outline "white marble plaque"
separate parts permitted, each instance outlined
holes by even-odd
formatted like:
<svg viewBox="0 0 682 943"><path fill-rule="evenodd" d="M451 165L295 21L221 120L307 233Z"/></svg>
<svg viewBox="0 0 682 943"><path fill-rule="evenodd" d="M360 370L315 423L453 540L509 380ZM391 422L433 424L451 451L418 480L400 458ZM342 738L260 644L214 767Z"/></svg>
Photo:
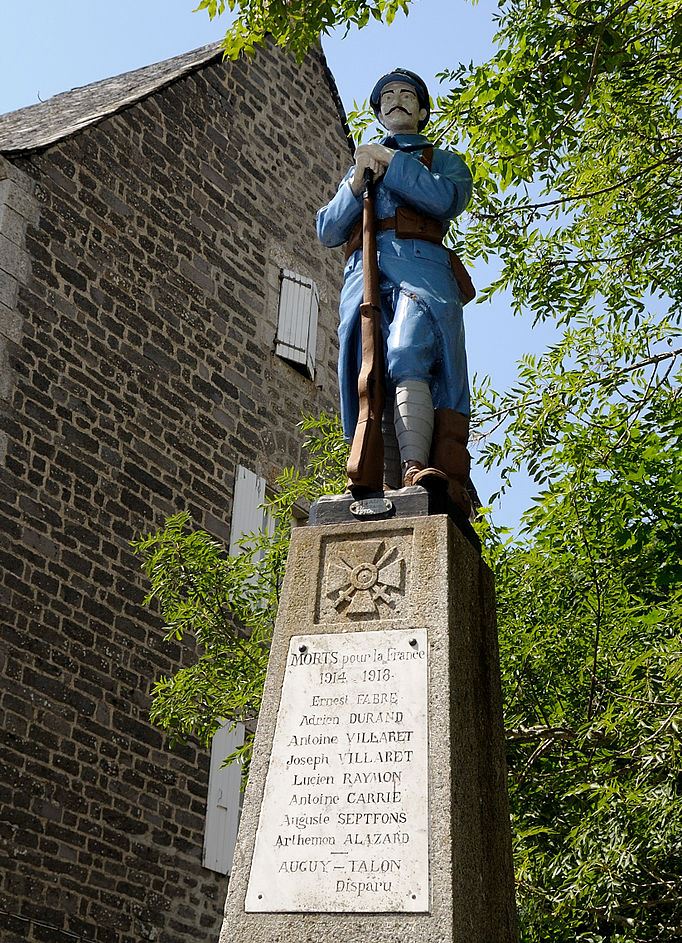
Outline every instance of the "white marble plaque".
<svg viewBox="0 0 682 943"><path fill-rule="evenodd" d="M298 636L291 639L271 757L266 780L246 898L246 912L425 912L429 911L427 713L427 640L425 630L394 630Z"/></svg>

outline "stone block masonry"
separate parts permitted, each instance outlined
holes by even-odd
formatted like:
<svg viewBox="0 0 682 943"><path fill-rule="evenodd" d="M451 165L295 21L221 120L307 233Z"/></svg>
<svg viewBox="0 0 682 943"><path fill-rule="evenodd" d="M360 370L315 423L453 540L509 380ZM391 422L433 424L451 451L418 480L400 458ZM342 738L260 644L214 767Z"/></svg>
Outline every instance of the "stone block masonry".
<svg viewBox="0 0 682 943"><path fill-rule="evenodd" d="M227 880L201 865L208 768L208 752L194 744L173 750L147 719L152 681L184 663L180 646L164 642L160 618L140 605L146 588L128 541L161 524L165 515L187 507L197 524L227 539L235 468L241 463L271 482L282 466L301 462L297 423L302 411L336 407L335 330L340 261L316 244L313 216L350 162L349 146L320 52L300 66L270 47L245 62L223 64L219 56L111 115L34 151L8 153L0 162L0 551L2 579L2 845L0 849L0 937L5 943L88 940L94 943L182 943L217 939ZM315 383L274 355L272 269L282 261L319 284L321 305Z"/></svg>
<svg viewBox="0 0 682 943"><path fill-rule="evenodd" d="M29 224L37 224L39 213L39 205L34 195L32 181L6 160L0 156L0 402L10 401L12 390L10 360L10 346L19 344L22 334L22 320L17 308L19 285L26 281L30 265L26 244L26 232ZM4 461L7 449L7 434L0 431L0 463Z"/></svg>

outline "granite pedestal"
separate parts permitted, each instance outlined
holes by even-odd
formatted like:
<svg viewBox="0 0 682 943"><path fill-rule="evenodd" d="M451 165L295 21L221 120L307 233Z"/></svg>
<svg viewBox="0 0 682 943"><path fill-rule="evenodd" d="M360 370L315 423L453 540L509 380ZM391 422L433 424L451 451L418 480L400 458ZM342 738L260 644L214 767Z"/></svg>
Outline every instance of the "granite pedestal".
<svg viewBox="0 0 682 943"><path fill-rule="evenodd" d="M446 515L300 527L293 535L228 894L220 943L515 943L517 937L492 574Z"/></svg>

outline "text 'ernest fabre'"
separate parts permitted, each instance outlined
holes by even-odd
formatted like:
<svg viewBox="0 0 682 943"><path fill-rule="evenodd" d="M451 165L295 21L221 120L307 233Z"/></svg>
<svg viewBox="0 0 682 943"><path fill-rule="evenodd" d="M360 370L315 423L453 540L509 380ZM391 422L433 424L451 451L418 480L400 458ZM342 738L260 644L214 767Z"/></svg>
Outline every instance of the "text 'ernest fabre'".
<svg viewBox="0 0 682 943"><path fill-rule="evenodd" d="M274 909L338 911L350 909L381 912L422 909L428 898L427 724L426 719L427 679L426 633L400 630L298 637L291 641L254 858L261 854L269 863L260 901L270 897Z"/></svg>

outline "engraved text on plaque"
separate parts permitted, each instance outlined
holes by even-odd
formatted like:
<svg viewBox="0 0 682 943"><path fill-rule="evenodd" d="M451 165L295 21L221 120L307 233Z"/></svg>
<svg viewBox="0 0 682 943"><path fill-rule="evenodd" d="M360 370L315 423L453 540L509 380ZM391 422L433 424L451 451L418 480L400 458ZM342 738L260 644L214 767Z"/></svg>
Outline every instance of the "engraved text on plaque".
<svg viewBox="0 0 682 943"><path fill-rule="evenodd" d="M297 636L291 639L246 898L246 912L424 912L429 910L427 715L427 642L425 630L388 630Z"/></svg>

